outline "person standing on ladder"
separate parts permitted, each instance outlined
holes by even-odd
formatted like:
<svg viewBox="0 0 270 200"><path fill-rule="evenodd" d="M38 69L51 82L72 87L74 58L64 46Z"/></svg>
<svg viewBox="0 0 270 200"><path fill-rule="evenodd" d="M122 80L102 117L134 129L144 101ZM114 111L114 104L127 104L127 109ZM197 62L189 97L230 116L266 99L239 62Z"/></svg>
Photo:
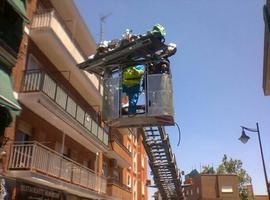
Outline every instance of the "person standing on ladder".
<svg viewBox="0 0 270 200"><path fill-rule="evenodd" d="M129 102L128 110L128 114L136 114L137 106L137 104L141 90L140 91L143 75L144 75L145 67L142 65L139 65L135 66L127 67L127 68L123 70L122 79L122 91L124 94L125 92L128 97L128 104Z"/></svg>

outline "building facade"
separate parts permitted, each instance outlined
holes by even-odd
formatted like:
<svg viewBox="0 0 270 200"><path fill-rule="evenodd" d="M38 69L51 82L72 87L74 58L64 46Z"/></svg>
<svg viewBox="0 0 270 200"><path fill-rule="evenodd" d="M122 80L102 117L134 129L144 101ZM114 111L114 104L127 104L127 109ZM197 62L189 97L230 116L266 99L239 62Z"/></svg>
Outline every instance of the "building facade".
<svg viewBox="0 0 270 200"><path fill-rule="evenodd" d="M270 36L270 1L268 0L266 0L266 4L263 9L263 12L265 24L264 45L264 51L263 70L263 90L265 95L270 95L270 44L269 40Z"/></svg>
<svg viewBox="0 0 270 200"><path fill-rule="evenodd" d="M239 187L238 177L235 175L215 175L203 174L199 174L191 177L188 177L185 182L186 186L184 189L184 193L185 197L186 200L211 200L209 199L216 200L220 199L227 200L240 200L239 196L239 192L238 185Z"/></svg>
<svg viewBox="0 0 270 200"><path fill-rule="evenodd" d="M14 97L11 79L12 68L13 68L19 55L19 50L21 42L23 35L23 29L24 25L28 22L25 11L25 6L24 2L19 1L16 3L12 1L5 1L1 0L0 3L0 146L2 146L5 142L4 132L6 127L11 123L14 117L21 109L15 97Z"/></svg>
<svg viewBox="0 0 270 200"><path fill-rule="evenodd" d="M95 42L79 13L74 2L70 0L61 1L57 0L47 0L43 1L35 0L20 1L26 5L26 15L29 23L24 26L23 37L18 50L18 58L14 64L12 76L13 80L13 88L17 95L22 109L19 116L13 121L12 125L5 130L5 136L10 139L5 147L1 162L3 188L8 188L5 194L18 199L25 197L44 197L54 199L147 199L147 189L145 185L147 177L147 158L142 143L140 130L134 129L114 129L106 126L101 117L102 95L102 83L99 78L92 74L80 70L75 66L95 52L96 47Z"/></svg>

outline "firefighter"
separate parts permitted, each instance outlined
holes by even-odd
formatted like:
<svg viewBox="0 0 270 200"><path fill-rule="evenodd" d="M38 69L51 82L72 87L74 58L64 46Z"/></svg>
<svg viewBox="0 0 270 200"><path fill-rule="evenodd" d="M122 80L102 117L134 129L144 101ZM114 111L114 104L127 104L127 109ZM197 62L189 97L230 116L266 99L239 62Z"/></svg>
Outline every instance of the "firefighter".
<svg viewBox="0 0 270 200"><path fill-rule="evenodd" d="M142 65L139 65L135 66L127 67L127 68L123 70L122 83L122 92L127 94L128 98L128 102L129 104L128 109L128 113L129 115L133 115L136 114L137 104L141 90L142 83L142 79L145 71L145 67Z"/></svg>

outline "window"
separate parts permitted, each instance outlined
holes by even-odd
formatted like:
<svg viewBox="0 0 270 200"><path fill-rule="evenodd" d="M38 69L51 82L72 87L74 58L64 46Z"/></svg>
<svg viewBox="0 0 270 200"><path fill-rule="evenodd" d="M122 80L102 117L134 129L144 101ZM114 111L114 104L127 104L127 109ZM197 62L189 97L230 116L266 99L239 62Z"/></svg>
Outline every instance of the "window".
<svg viewBox="0 0 270 200"><path fill-rule="evenodd" d="M129 131L128 136L128 137L131 141L132 138L132 135Z"/></svg>
<svg viewBox="0 0 270 200"><path fill-rule="evenodd" d="M113 172L113 179L119 182L120 180L120 176L119 171L115 170Z"/></svg>
<svg viewBox="0 0 270 200"><path fill-rule="evenodd" d="M196 191L197 189L197 194L201 193L200 192L200 190L198 186L197 188Z"/></svg>
<svg viewBox="0 0 270 200"><path fill-rule="evenodd" d="M131 151L131 147L130 143L127 143L127 148L129 151L130 153Z"/></svg>
<svg viewBox="0 0 270 200"><path fill-rule="evenodd" d="M91 169L92 165L92 161L90 160L83 160L83 166L84 166Z"/></svg>
<svg viewBox="0 0 270 200"><path fill-rule="evenodd" d="M24 121L20 120L18 121L18 125L15 136L15 141L26 142L24 141L29 141L29 138L30 140L32 134L32 130L33 130L31 125Z"/></svg>
<svg viewBox="0 0 270 200"><path fill-rule="evenodd" d="M133 169L136 174L137 172L137 154L135 150L134 149L133 156Z"/></svg>
<svg viewBox="0 0 270 200"><path fill-rule="evenodd" d="M141 158L141 165L143 169L144 167L144 158L145 160L144 154L140 154L142 155Z"/></svg>
<svg viewBox="0 0 270 200"><path fill-rule="evenodd" d="M133 131L134 135L133 136L133 141L134 145L137 145L137 128L134 128Z"/></svg>
<svg viewBox="0 0 270 200"><path fill-rule="evenodd" d="M1 1L0 6L0 38L4 43L5 41L5 46L7 46L11 49L17 53L18 53L19 49L19 48L23 34L24 22L23 17L16 12L13 8L8 1ZM21 1L21 5L25 6L25 1Z"/></svg>
<svg viewBox="0 0 270 200"><path fill-rule="evenodd" d="M137 190L137 182L134 178L133 185L133 189L135 193Z"/></svg>
<svg viewBox="0 0 270 200"><path fill-rule="evenodd" d="M55 146L55 151L61 154L62 154L62 144L61 143L56 141Z"/></svg>
<svg viewBox="0 0 270 200"><path fill-rule="evenodd" d="M135 145L137 145L137 138L134 134L133 139L134 146Z"/></svg>
<svg viewBox="0 0 270 200"><path fill-rule="evenodd" d="M128 173L127 178L127 186L130 187L131 187L131 177Z"/></svg>
<svg viewBox="0 0 270 200"><path fill-rule="evenodd" d="M30 53L27 63L27 70L35 70L40 68L40 64L36 58L31 54Z"/></svg>
<svg viewBox="0 0 270 200"><path fill-rule="evenodd" d="M221 191L223 193L232 193L233 191L233 187L231 186L222 186Z"/></svg>
<svg viewBox="0 0 270 200"><path fill-rule="evenodd" d="M133 167L134 171L133 169L134 173L137 173L137 163L135 162L133 163Z"/></svg>
<svg viewBox="0 0 270 200"><path fill-rule="evenodd" d="M135 190L134 192L134 200L138 199L137 198L137 194Z"/></svg>
<svg viewBox="0 0 270 200"><path fill-rule="evenodd" d="M19 130L17 130L15 136L15 141L24 142L28 141L29 139L29 135Z"/></svg>
<svg viewBox="0 0 270 200"><path fill-rule="evenodd" d="M142 181L142 195L146 194L145 193L145 188L143 187L145 187Z"/></svg>
<svg viewBox="0 0 270 200"><path fill-rule="evenodd" d="M137 154L135 150L134 150L133 154L134 162L136 162L137 158Z"/></svg>
<svg viewBox="0 0 270 200"><path fill-rule="evenodd" d="M102 174L103 176L107 176L107 164L108 163L104 162L102 164Z"/></svg>

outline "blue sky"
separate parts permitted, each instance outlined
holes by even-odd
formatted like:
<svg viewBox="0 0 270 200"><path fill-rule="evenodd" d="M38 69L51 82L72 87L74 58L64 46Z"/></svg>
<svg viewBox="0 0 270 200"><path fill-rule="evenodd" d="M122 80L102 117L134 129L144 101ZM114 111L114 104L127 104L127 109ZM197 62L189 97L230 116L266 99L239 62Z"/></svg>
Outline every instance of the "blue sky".
<svg viewBox="0 0 270 200"><path fill-rule="evenodd" d="M164 25L167 33L166 42L175 42L178 46L178 53L170 59L173 74L175 117L182 130L182 138L181 145L177 147L178 136L177 127L168 129L174 153L176 154L178 166L187 173L196 167L199 171L200 166L209 164L216 167L221 161L224 154L236 159L242 159L245 168L252 178L255 194L266 194L266 191L257 137L256 133L250 134L251 140L244 146L238 139L241 133L240 125L255 128L257 122L259 122L265 155L266 167L270 177L270 148L269 144L270 138L270 97L263 96L262 83L263 61L263 42L264 26L262 10L265 0L174 0L166 1L158 0L138 1L116 0L75 0L80 11L96 41L99 41L99 17L104 14L113 13L107 18L104 28L106 40L120 37L127 27L132 29L134 33L143 34L156 23Z"/></svg>

